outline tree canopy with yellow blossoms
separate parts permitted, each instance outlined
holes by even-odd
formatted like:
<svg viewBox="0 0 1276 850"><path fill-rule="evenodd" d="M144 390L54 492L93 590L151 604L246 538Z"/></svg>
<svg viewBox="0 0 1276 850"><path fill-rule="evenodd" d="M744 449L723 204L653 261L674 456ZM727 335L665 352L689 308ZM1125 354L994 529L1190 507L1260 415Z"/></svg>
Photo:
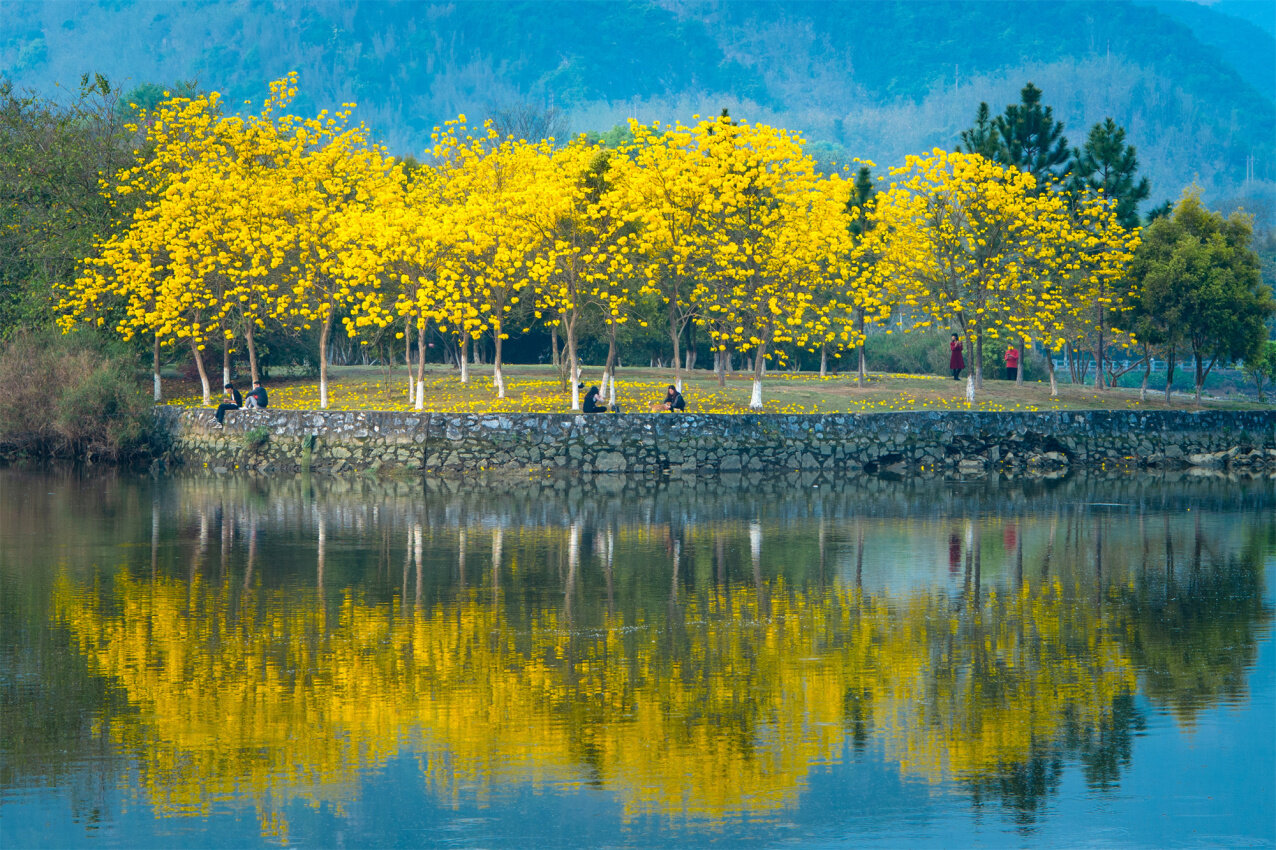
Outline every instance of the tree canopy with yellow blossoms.
<svg viewBox="0 0 1276 850"><path fill-rule="evenodd" d="M608 341L604 391L621 357L619 329L633 318L666 326L676 382L681 382L681 338L694 326L709 336L721 378L732 355L752 362L752 408L761 409L765 368L801 353L861 349L871 327L893 322L906 331L949 325L966 337L980 382L982 351L990 341L1085 348L1101 361L1106 347L1135 343L1116 311L1130 298L1124 273L1139 237L1119 224L1111 203L1096 193L1078 197L975 154L934 151L889 171L889 188L875 190L866 165L853 177L820 173L798 134L721 115L689 125L630 124L632 140L616 149L586 141L503 137L489 124L471 129L463 116L437 129L425 162L399 161L369 141L365 128L352 123L352 106L307 118L288 113L298 85L291 75L275 82L256 113L230 116L216 94L172 97L140 116L138 162L104 181L104 191L119 202L121 227L98 243L60 303L64 329L84 320L166 346L189 347L211 404L205 347L223 351L223 376L229 379L230 353L244 349L256 380L258 337L288 329L313 334L318 344L321 407L327 407L327 368L334 329L363 344L393 325L416 369L408 388L415 407L422 410L426 332L431 328L456 340L463 382L468 379L467 348L484 337L493 343L493 388L504 398L504 341L538 321L564 334L573 410L579 407L578 321L588 308Z"/></svg>

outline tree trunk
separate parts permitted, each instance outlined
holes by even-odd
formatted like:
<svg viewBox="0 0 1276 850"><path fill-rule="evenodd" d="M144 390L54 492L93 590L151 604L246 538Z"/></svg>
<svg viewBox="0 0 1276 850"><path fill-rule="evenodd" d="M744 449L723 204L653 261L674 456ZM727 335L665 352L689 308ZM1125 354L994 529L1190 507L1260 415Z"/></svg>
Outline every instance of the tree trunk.
<svg viewBox="0 0 1276 850"><path fill-rule="evenodd" d="M496 386L498 399L506 399L506 392L502 369L502 352L503 336L502 323L498 320L493 329L494 354L493 361L493 379Z"/></svg>
<svg viewBox="0 0 1276 850"><path fill-rule="evenodd" d="M229 340L223 340L223 360L222 383L223 387L231 382L230 363L230 351Z"/></svg>
<svg viewBox="0 0 1276 850"><path fill-rule="evenodd" d="M1049 395L1053 398L1058 396L1057 379L1056 380L1055 368L1053 360L1053 352L1047 350L1046 354L1047 366L1051 391Z"/></svg>
<svg viewBox="0 0 1276 850"><path fill-rule="evenodd" d="M415 384L412 367L413 363L411 355L412 349L411 324L411 317L405 317L405 321L403 335L405 364L407 371L409 395L409 405L415 405L416 393Z"/></svg>
<svg viewBox="0 0 1276 850"><path fill-rule="evenodd" d="M250 321L245 330L245 341L250 363L250 376L252 383L256 384L260 381L260 376L255 346L254 331L254 323Z"/></svg>
<svg viewBox="0 0 1276 850"><path fill-rule="evenodd" d="M856 313L856 327L859 340L857 347L858 360L857 367L857 383L862 386L867 380L866 356L864 348L865 344L865 317L863 308L857 308Z"/></svg>
<svg viewBox="0 0 1276 850"><path fill-rule="evenodd" d="M1198 406L1201 404L1203 384L1205 375L1203 371L1203 359L1198 350L1193 352L1195 375L1194 373L1195 395L1195 399Z"/></svg>
<svg viewBox="0 0 1276 850"><path fill-rule="evenodd" d="M983 337L981 332L976 332L973 341L972 349L975 353L976 362L974 372L974 384L976 389L983 389Z"/></svg>
<svg viewBox="0 0 1276 850"><path fill-rule="evenodd" d="M424 380L426 345L427 323L423 322L418 331L418 350L417 373L415 384L415 396L413 400L415 409L419 411L424 409Z"/></svg>
<svg viewBox="0 0 1276 850"><path fill-rule="evenodd" d="M320 409L328 409L328 386L327 379L328 357L328 344L332 321L332 314L330 310L325 317L321 329L319 357L320 361Z"/></svg>
<svg viewBox="0 0 1276 850"><path fill-rule="evenodd" d="M1151 353L1145 346L1144 353L1144 359L1145 367L1141 382L1140 391L1140 402L1146 402L1147 398L1147 390L1152 366L1151 361Z"/></svg>
<svg viewBox="0 0 1276 850"><path fill-rule="evenodd" d="M672 364L674 372L674 384L680 393L682 389L680 338L680 330L677 326L674 303L671 298L668 314L669 331L673 346L673 353Z"/></svg>
<svg viewBox="0 0 1276 850"><path fill-rule="evenodd" d="M1167 364L1167 375L1165 387L1165 401L1167 405L1171 403L1172 384L1175 368L1176 353L1173 348L1168 349Z"/></svg>
<svg viewBox="0 0 1276 850"><path fill-rule="evenodd" d="M717 356L716 370L718 386L721 388L725 387L726 379L726 373L728 361L726 351L720 349L716 352Z"/></svg>
<svg viewBox="0 0 1276 850"><path fill-rule="evenodd" d="M827 344L821 344L821 353L819 375L820 378L827 378Z"/></svg>
<svg viewBox="0 0 1276 850"><path fill-rule="evenodd" d="M570 379L571 411L581 411L581 397L578 377L579 369L577 350L577 346L574 333L569 330L567 341L567 356Z"/></svg>
<svg viewBox="0 0 1276 850"><path fill-rule="evenodd" d="M1093 353L1096 370L1095 389L1102 390L1106 388L1103 364L1104 360L1105 346L1102 322L1098 327L1097 346Z"/></svg>
<svg viewBox="0 0 1276 850"><path fill-rule="evenodd" d="M1019 358L1017 364L1016 387L1022 387L1023 383L1026 354L1026 340L1021 336L1018 341L1019 351Z"/></svg>
<svg viewBox="0 0 1276 850"><path fill-rule="evenodd" d="M196 341L191 339L192 352L194 356L197 369L201 382L203 397L203 404L206 406L211 406L212 399L211 394L210 380L205 366L202 354Z"/></svg>
<svg viewBox="0 0 1276 850"><path fill-rule="evenodd" d="M467 386L469 378L469 346L470 338L468 334L463 333L460 342L458 359L461 375L461 383Z"/></svg>
<svg viewBox="0 0 1276 850"><path fill-rule="evenodd" d="M551 349L552 365L556 368L561 367L561 359L559 350L557 329L557 325L551 325Z"/></svg>
<svg viewBox="0 0 1276 850"><path fill-rule="evenodd" d="M160 370L160 345L159 336L156 334L153 344L153 399L155 403L160 403L162 396L162 388ZM1260 399L1261 397L1261 385L1260 387Z"/></svg>
<svg viewBox="0 0 1276 850"><path fill-rule="evenodd" d="M602 395L607 404L615 405L615 370L618 359L617 332L615 323L608 322L609 349L603 375Z"/></svg>
<svg viewBox="0 0 1276 850"><path fill-rule="evenodd" d="M762 380L765 369L765 356L766 342L761 342L754 356L754 377L750 405L750 409L759 411L763 408L762 395Z"/></svg>

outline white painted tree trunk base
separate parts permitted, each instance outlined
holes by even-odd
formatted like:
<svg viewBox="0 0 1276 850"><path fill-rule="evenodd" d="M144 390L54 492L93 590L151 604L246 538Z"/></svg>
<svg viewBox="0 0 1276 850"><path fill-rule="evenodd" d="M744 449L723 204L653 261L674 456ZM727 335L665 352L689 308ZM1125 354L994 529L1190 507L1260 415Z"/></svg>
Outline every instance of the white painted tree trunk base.
<svg viewBox="0 0 1276 850"><path fill-rule="evenodd" d="M160 402L162 397L162 391L161 378L160 374L157 372L153 374L153 398L156 403Z"/></svg>
<svg viewBox="0 0 1276 850"><path fill-rule="evenodd" d="M762 397L762 382L756 378L752 385L752 390L750 402L750 409L759 410L763 408Z"/></svg>
<svg viewBox="0 0 1276 850"><path fill-rule="evenodd" d="M968 402L974 402L975 398L975 380L973 375L969 375L967 380L966 387L966 398Z"/></svg>

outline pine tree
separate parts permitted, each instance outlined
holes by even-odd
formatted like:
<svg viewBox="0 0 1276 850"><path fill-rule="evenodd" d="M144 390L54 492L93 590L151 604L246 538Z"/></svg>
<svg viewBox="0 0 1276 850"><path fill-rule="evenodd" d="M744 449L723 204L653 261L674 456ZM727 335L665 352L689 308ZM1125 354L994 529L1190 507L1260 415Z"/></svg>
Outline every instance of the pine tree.
<svg viewBox="0 0 1276 850"><path fill-rule="evenodd" d="M1115 201L1118 219L1123 226L1131 228L1139 224L1138 205L1151 193L1147 178L1136 179L1138 164L1135 147L1125 144L1125 130L1108 117L1103 123L1093 125L1083 147L1072 151L1072 187L1075 191L1094 190Z"/></svg>
<svg viewBox="0 0 1276 850"><path fill-rule="evenodd" d="M1069 150L1063 123L1054 119L1052 108L1041 104L1042 91L1030 82L1021 91L1021 103L1007 106L1005 113L994 121L1001 148L999 161L1033 175L1040 186L1061 175L1060 168L1066 165L1069 159Z"/></svg>
<svg viewBox="0 0 1276 850"><path fill-rule="evenodd" d="M862 166L857 172L845 208L848 219L847 229L853 243L858 243L876 223L871 217L875 203L873 196L874 188L869 166ZM855 304L854 315L858 342L857 349L857 379L862 385L867 379L867 372L864 345L864 338L866 319L866 304ZM984 110L986 118L986 104L983 104Z"/></svg>
<svg viewBox="0 0 1276 850"><path fill-rule="evenodd" d="M958 146L958 152L977 154L994 161L1002 161L1001 146L997 128L990 116L989 105L985 102L981 102L978 109L975 123L973 127L961 133L962 144Z"/></svg>

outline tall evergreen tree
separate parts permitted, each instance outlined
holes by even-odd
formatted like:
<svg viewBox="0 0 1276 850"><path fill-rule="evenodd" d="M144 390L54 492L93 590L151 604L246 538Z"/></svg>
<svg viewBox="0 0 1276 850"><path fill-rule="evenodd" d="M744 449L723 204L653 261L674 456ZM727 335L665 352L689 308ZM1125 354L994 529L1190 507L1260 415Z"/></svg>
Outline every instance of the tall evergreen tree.
<svg viewBox="0 0 1276 850"><path fill-rule="evenodd" d="M1139 225L1138 205L1151 193L1147 178L1136 179L1138 163L1135 147L1125 144L1125 130L1110 117L1091 128L1083 147L1072 151L1072 188L1079 191L1088 189L1101 192L1116 203L1116 214L1121 224L1129 229Z"/></svg>
<svg viewBox="0 0 1276 850"><path fill-rule="evenodd" d="M861 166L857 172L845 207L848 221L847 229L854 243L858 244L875 225L875 221L871 215L876 202L874 195L874 185L869 166ZM858 303L854 308L855 326L860 341L857 347L857 379L860 384L866 383L868 377L863 339L865 331L866 317L866 306Z"/></svg>
<svg viewBox="0 0 1276 850"><path fill-rule="evenodd" d="M1003 161L999 133L991 116L987 102L980 102L974 126L961 133L962 144L957 147L959 152L978 154L994 161Z"/></svg>
<svg viewBox="0 0 1276 850"><path fill-rule="evenodd" d="M1041 104L1042 91L1030 82L1021 90L1021 103L1007 106L1005 112L994 121L1001 149L999 161L1033 175L1040 186L1062 175L1070 156L1067 138L1063 135L1064 123L1054 120L1052 108Z"/></svg>

